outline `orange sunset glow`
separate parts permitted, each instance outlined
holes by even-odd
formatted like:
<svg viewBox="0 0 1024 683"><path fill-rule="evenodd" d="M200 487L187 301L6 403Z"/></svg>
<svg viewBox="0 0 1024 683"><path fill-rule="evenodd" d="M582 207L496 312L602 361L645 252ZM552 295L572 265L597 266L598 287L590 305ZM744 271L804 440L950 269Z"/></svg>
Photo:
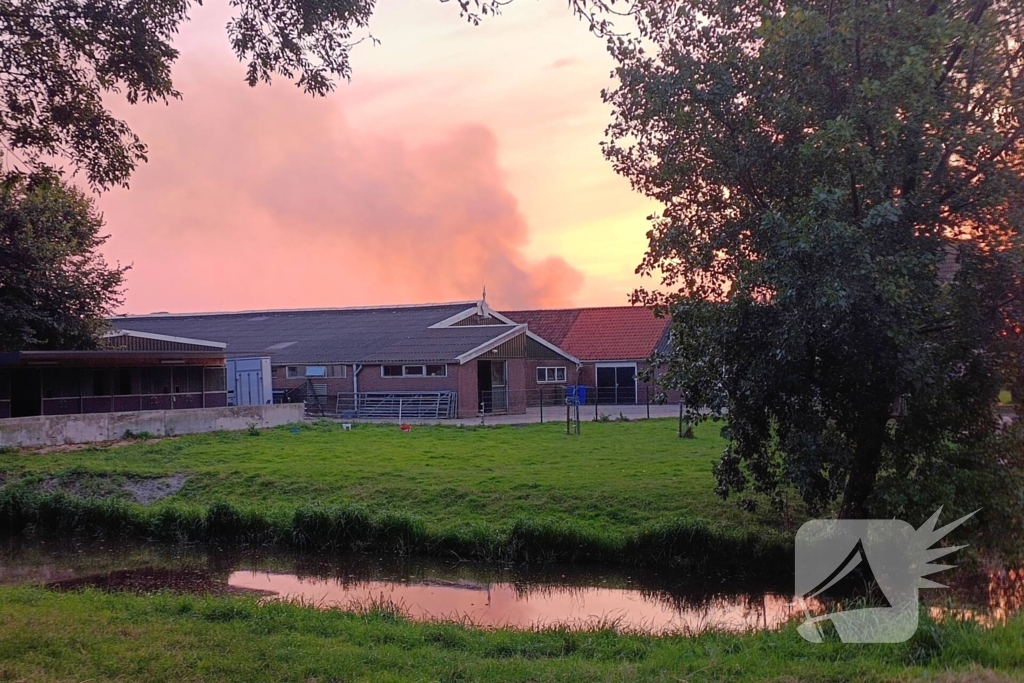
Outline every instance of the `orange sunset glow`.
<svg viewBox="0 0 1024 683"><path fill-rule="evenodd" d="M611 112L599 97L614 65L603 44L559 2L516 1L475 28L459 18L457 4L425 0L389 0L378 5L369 30L380 43L363 42L352 50L353 79L322 100L305 95L285 79L250 89L243 81L244 69L231 53L224 26L231 14L225 2L198 7L175 43L181 52L173 77L184 98L168 105L109 102L149 146L149 160L133 176L130 189L113 189L98 199L111 237L104 250L108 261L132 264L123 312L138 313L364 305L474 299L485 285L490 303L516 308L626 304L629 291L642 282L633 272L645 249L646 217L655 207L615 174L598 149Z"/></svg>

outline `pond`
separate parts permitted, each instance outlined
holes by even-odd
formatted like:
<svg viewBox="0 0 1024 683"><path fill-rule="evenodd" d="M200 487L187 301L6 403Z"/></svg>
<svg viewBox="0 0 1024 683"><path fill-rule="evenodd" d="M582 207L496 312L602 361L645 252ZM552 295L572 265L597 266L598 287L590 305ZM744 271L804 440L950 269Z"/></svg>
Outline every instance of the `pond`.
<svg viewBox="0 0 1024 683"><path fill-rule="evenodd" d="M86 586L140 592L160 590L218 594L254 594L262 600L290 600L322 609L364 610L378 608L397 611L415 620L454 620L477 626L526 628L560 626L577 629L613 626L621 631L694 634L709 630L745 631L774 628L792 618L804 616L804 608L792 602L792 586L754 582L710 584L669 572L629 571L621 567L571 566L505 567L426 559L356 555L329 557L274 551L241 551L185 546L15 539L0 539L0 584L41 584L65 590ZM952 589L922 591L934 616L975 619L985 624L1001 623L1024 605L1024 572L1010 570L975 574L962 573L945 577ZM815 602L809 609L816 614L827 607Z"/></svg>

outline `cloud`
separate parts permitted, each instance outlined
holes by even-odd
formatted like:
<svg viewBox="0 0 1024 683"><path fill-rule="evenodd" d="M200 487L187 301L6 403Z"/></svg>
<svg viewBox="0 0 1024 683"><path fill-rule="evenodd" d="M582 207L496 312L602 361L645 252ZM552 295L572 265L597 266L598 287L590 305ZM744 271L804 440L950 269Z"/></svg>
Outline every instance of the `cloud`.
<svg viewBox="0 0 1024 683"><path fill-rule="evenodd" d="M559 58L550 64L549 68L556 69L568 67L576 65L579 61L575 58Z"/></svg>
<svg viewBox="0 0 1024 683"><path fill-rule="evenodd" d="M150 145L150 162L137 172L130 191L115 190L101 199L112 237L108 256L135 263L130 275L127 308L136 313L148 310L210 310L297 306L334 306L473 299L486 283L489 300L502 307L571 305L584 276L559 256L533 262L523 255L530 238L528 225L500 170L496 137L485 125L463 125L432 141L415 141L416 112L409 112L409 135L377 134L351 128L345 121L344 107L379 94L380 85L312 101L288 85L249 89L227 74L175 75L187 99L169 105L134 108L127 112L131 124Z"/></svg>

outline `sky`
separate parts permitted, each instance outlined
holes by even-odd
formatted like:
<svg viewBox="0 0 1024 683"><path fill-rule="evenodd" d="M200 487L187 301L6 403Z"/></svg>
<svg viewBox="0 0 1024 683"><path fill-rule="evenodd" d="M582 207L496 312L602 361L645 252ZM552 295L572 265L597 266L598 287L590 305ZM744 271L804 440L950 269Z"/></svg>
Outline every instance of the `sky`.
<svg viewBox="0 0 1024 683"><path fill-rule="evenodd" d="M109 262L130 265L124 312L134 313L360 306L478 299L486 285L488 303L504 308L623 305L640 280L633 272L645 249L646 216L657 208L616 175L599 150L612 111L599 98L615 67L602 42L558 0L516 0L477 27L460 18L457 3L434 0L381 0L368 29L380 44L367 41L352 49L353 78L322 99L305 95L284 77L252 89L243 82L244 68L231 52L224 26L231 14L225 1L195 7L175 44L182 53L172 73L183 100L134 107L111 99L110 105L149 145L149 161L137 170L128 189L112 189L98 198L110 238L103 251Z"/></svg>

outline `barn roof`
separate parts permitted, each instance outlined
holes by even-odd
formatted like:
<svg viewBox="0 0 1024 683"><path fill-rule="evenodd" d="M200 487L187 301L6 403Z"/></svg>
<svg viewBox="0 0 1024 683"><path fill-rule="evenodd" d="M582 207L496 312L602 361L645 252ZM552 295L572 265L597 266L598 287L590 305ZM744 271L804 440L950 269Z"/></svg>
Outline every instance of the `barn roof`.
<svg viewBox="0 0 1024 683"><path fill-rule="evenodd" d="M164 314L115 317L110 322L118 329L161 335L218 341L226 344L225 352L230 356L233 351L247 355L269 354L274 363L330 364L334 363L464 362L483 350L525 330L516 325L452 326L443 323L477 307L476 301L455 303L381 307L254 311L232 313Z"/></svg>
<svg viewBox="0 0 1024 683"><path fill-rule="evenodd" d="M666 318L656 318L650 309L642 307L624 306L614 307L508 311L499 313L517 323L527 324L530 330L584 361L639 360L647 359L665 336L670 321Z"/></svg>

